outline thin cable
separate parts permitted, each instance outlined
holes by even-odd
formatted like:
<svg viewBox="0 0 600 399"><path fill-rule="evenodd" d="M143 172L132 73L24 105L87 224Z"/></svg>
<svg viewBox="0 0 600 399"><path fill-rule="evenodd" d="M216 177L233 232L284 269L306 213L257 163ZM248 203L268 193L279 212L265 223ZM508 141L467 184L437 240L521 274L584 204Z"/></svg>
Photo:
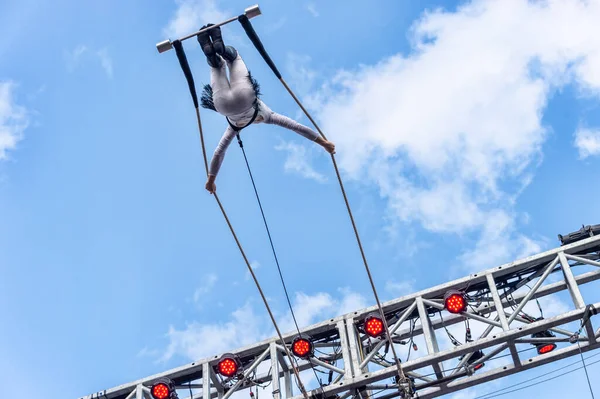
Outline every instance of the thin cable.
<svg viewBox="0 0 600 399"><path fill-rule="evenodd" d="M277 267L281 282L284 290L288 305L292 315L298 334L301 334L295 315L287 289L275 249L271 234L257 189L245 150L238 131L236 132L237 140L242 151L247 168L253 187L255 194L266 230L272 251ZM317 375L314 365L308 360L322 392L324 390L321 379Z"/></svg>
<svg viewBox="0 0 600 399"><path fill-rule="evenodd" d="M278 336L282 343L287 355L291 359L293 359L291 354L284 340L267 300L250 263L244 251L232 225L218 196L215 191L214 196L234 238L253 280L257 288L267 310L270 318L276 330ZM206 172L208 177L208 164L204 140L200 114L200 109L195 107L199 132ZM299 388L305 399L309 399L308 395L300 378L299 372L292 360L291 365L295 374Z"/></svg>
<svg viewBox="0 0 600 399"><path fill-rule="evenodd" d="M335 158L334 154L330 154L337 177L354 231L362 258L379 311L381 315L386 334L391 344L392 353L397 367L400 379L404 382L409 382L404 373L394 346L387 321L384 313L367 260L358 231L341 177ZM309 113L298 99L282 77L279 80L284 86L315 127L323 139L327 140L326 137ZM404 391L407 395L407 397L411 397L408 387L405 387Z"/></svg>
<svg viewBox="0 0 600 399"><path fill-rule="evenodd" d="M282 272L275 249L271 234L268 225L259 195L256 186L246 153L243 144L238 132L236 135L240 147L242 151L247 168L253 187L255 194L261 213L270 244L272 251L277 267L281 282L285 293L286 299L292 315L295 326L300 334L300 330L292 306L285 282L283 276Z"/></svg>
<svg viewBox="0 0 600 399"><path fill-rule="evenodd" d="M480 396L473 399L488 399L488 396L497 394L497 393L508 390L517 386L522 385L527 383L547 376L563 370L567 368L580 363L581 362L577 361L566 365L545 373L536 377L531 378L516 384L511 385L511 386L494 391ZM600 352L587 357L586 360L600 355ZM578 368L569 371L569 373L578 370ZM600 362L600 361L595 362L588 364L590 365ZM553 379L552 378L542 381L543 382ZM537 384L533 384L532 386Z"/></svg>
<svg viewBox="0 0 600 399"><path fill-rule="evenodd" d="M406 397L411 397L412 395L408 386L410 382L406 377L404 373L394 346L387 321L374 283L362 245L347 197L334 155L331 154L332 161L335 169L338 180L351 221L362 257L369 279L382 319L384 328L388 338L391 342L391 346L400 379L403 384L403 389ZM248 18L244 14L238 18L245 31L265 61L282 84L313 124L325 141L327 139L312 117L284 80L266 51L258 36L254 30Z"/></svg>
<svg viewBox="0 0 600 399"><path fill-rule="evenodd" d="M505 392L494 394L493 395L489 394L480 396L473 399L490 399L496 397L501 396L523 390L527 388L541 384L564 376L574 372L584 367L582 366L571 370L567 371L557 376L545 379L535 383L519 388ZM592 365L600 362L600 360L589 364ZM526 381L520 384L528 382ZM542 377L544 376L539 376Z"/></svg>
<svg viewBox="0 0 600 399"><path fill-rule="evenodd" d="M586 364L584 359L579 340L577 340L577 344L579 349L579 353L581 357L581 359L585 373L588 385L592 399L595 399L593 391L589 377Z"/></svg>

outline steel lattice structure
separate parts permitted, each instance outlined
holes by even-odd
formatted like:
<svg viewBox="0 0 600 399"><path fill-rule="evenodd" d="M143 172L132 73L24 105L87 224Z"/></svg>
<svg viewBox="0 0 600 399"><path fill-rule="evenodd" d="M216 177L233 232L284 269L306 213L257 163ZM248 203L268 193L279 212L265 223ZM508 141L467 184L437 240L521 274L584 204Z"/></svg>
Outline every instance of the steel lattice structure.
<svg viewBox="0 0 600 399"><path fill-rule="evenodd" d="M600 279L600 236L595 236L533 256L497 267L384 303L383 307L392 336L391 340L403 358L402 366L419 398L433 398L536 367L600 347L600 329L595 330L593 324L600 302L590 304L584 300L580 287ZM260 384L270 383L273 399L302 399L302 395L295 386L290 360L296 362L304 380L309 378L312 366L325 373L326 381L321 389L314 380L309 394L313 397L335 397L343 399L356 395L384 399L401 396L397 382L398 371L388 352L390 341L387 337L373 338L364 333L362 325L365 317L378 309L374 306L315 324L300 331L312 338L317 350L309 360L290 359L278 339L273 338L232 352L241 360L243 373L232 379L225 379L215 372L215 362L221 354L133 382L86 396L80 399L150 399L149 387L161 377L169 377L184 394L192 387L194 399L228 399L234 394ZM563 295L569 293L571 309L547 318L531 318L523 309L541 298ZM451 314L444 310L444 296L450 289L464 292L469 303L468 309L460 314ZM449 328L456 330L462 328L459 323L464 323L477 333L455 346L443 349L442 339L447 340ZM528 350L542 343L556 343L558 348L548 353L532 356ZM404 357L415 342L422 342L427 353L413 351L413 356L405 361ZM283 335L287 346L298 334L294 332ZM477 366L485 362L485 368ZM544 335L545 330L553 333Z"/></svg>

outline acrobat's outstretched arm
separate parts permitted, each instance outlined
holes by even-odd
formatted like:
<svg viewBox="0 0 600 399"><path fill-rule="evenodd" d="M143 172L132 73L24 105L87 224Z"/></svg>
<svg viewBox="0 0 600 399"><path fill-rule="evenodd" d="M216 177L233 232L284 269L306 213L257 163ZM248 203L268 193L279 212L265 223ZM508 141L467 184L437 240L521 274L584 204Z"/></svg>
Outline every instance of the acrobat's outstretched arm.
<svg viewBox="0 0 600 399"><path fill-rule="evenodd" d="M228 126L215 150L212 158L210 163L209 170L208 179L205 187L212 195L216 190L215 180L224 159L225 154L231 142L236 135L236 132L229 126Z"/></svg>
<svg viewBox="0 0 600 399"><path fill-rule="evenodd" d="M318 133L306 126L301 124L290 118L272 111L267 113L267 117L264 123L277 125L293 131L310 140L315 142L325 148L329 153L334 154L335 152L335 145L332 143L322 138Z"/></svg>

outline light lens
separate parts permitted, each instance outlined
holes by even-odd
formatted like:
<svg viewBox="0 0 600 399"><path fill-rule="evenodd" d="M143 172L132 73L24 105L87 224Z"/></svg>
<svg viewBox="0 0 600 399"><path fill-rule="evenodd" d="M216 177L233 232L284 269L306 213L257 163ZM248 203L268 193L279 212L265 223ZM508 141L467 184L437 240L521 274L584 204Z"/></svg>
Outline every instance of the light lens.
<svg viewBox="0 0 600 399"><path fill-rule="evenodd" d="M308 339L302 338L296 338L292 345L292 351L295 356L302 358L310 357L312 353L312 343Z"/></svg>
<svg viewBox="0 0 600 399"><path fill-rule="evenodd" d="M548 344L539 345L537 348L538 354L545 354L551 352L555 349L556 349L556 345L552 343Z"/></svg>
<svg viewBox="0 0 600 399"><path fill-rule="evenodd" d="M471 365L475 364L475 366L473 367L476 371L484 367L485 363L483 362L476 364L481 359L485 356L484 355L483 351L480 350L475 352L469 357L468 364Z"/></svg>
<svg viewBox="0 0 600 399"><path fill-rule="evenodd" d="M154 399L165 399L169 397L170 393L169 387L164 383L158 383L154 385L153 384L151 391L151 393Z"/></svg>
<svg viewBox="0 0 600 399"><path fill-rule="evenodd" d="M236 374L238 369L238 365L236 361L234 359L230 358L223 358L218 364L218 372L222 375L227 377L231 377L235 375Z"/></svg>
<svg viewBox="0 0 600 399"><path fill-rule="evenodd" d="M371 316L366 319L364 327L367 334L372 337L377 337L383 333L384 329L383 323L381 319L377 317Z"/></svg>
<svg viewBox="0 0 600 399"><path fill-rule="evenodd" d="M445 308L451 313L457 314L466 310L467 304L465 297L462 293L455 292L446 296L445 301Z"/></svg>

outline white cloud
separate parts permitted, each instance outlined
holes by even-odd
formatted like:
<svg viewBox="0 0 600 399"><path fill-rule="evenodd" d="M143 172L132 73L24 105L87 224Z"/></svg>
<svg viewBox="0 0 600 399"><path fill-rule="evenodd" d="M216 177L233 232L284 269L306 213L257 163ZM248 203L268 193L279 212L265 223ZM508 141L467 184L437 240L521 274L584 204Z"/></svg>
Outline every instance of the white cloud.
<svg viewBox="0 0 600 399"><path fill-rule="evenodd" d="M217 23L228 18L229 14L225 10L221 10L215 0L177 0L177 9L174 15L163 32L167 36L173 39L184 36L198 30L204 25L208 23Z"/></svg>
<svg viewBox="0 0 600 399"><path fill-rule="evenodd" d="M327 181L327 178L323 175L315 170L310 163L310 156L308 151L306 145L298 144L291 142L285 142L276 146L275 149L281 151L287 151L287 157L284 166L285 171L295 173L305 178L311 179L321 183Z"/></svg>
<svg viewBox="0 0 600 399"><path fill-rule="evenodd" d="M202 282L201 286L196 289L193 296L194 303L198 303L203 296L210 292L218 280L218 276L213 273L209 273L206 277L204 281Z"/></svg>
<svg viewBox="0 0 600 399"><path fill-rule="evenodd" d="M112 78L113 74L113 67L112 60L108 53L107 49L102 49L98 51L97 50L96 54L99 58L102 66L106 73L107 73L108 77Z"/></svg>
<svg viewBox="0 0 600 399"><path fill-rule="evenodd" d="M251 267L254 273L256 273L256 270L260 268L261 264L257 261L252 261L250 264ZM251 275L249 271L246 271L245 275L245 279L248 280L251 278Z"/></svg>
<svg viewBox="0 0 600 399"><path fill-rule="evenodd" d="M302 95L309 94L314 85L317 77L317 71L310 67L311 57L307 55L302 55L291 52L287 54L286 69L290 81L294 87L295 91Z"/></svg>
<svg viewBox="0 0 600 399"><path fill-rule="evenodd" d="M574 145L578 150L580 159L585 159L592 156L600 155L600 129L593 130L582 128L576 131L575 136L575 140Z"/></svg>
<svg viewBox="0 0 600 399"><path fill-rule="evenodd" d="M311 2L312 3L307 4L307 10L315 17L319 17L319 14L316 8L316 6L315 4Z"/></svg>
<svg viewBox="0 0 600 399"><path fill-rule="evenodd" d="M195 322L188 324L183 330L178 330L171 326L167 334L169 345L161 360L166 361L177 355L194 360L229 351L236 348L256 342L268 336L263 336L265 321L261 315L255 313L251 305L248 303L232 313L231 320L225 323L205 324Z"/></svg>
<svg viewBox="0 0 600 399"><path fill-rule="evenodd" d="M341 315L365 308L372 304L369 304L364 296L358 293L354 292L350 289L346 287L337 290L342 294L342 298L337 306L336 312L336 316Z"/></svg>
<svg viewBox="0 0 600 399"><path fill-rule="evenodd" d="M77 67L83 54L88 50L86 46L82 45L78 45L74 50L68 53L67 54L67 68L71 73Z"/></svg>
<svg viewBox="0 0 600 399"><path fill-rule="evenodd" d="M600 3L571 0L540 1L510 0L500 2L479 0L467 3L453 12L438 10L426 13L414 25L411 31L412 52L408 55L395 54L376 64L339 72L305 100L337 147L340 166L347 177L373 185L387 201L395 216L404 223L417 223L436 233L482 234L477 248L482 251L493 250L497 259L508 259L539 248L540 244L517 233L514 205L517 196L531 180L535 168L542 159L542 146L548 133L541 121L550 93L558 87L575 83L585 94L600 95L600 25L596 22L600 16Z"/></svg>
<svg viewBox="0 0 600 399"><path fill-rule="evenodd" d="M193 360L229 351L275 336L275 331L269 318L264 311L262 303L258 303L254 306L249 302L242 307L234 311L230 316L229 320L224 322L203 324L196 322L190 323L180 330L171 326L167 334L169 342L166 350L160 360L166 361L175 356L180 356ZM344 288L338 290L341 295L336 298L327 293L317 293L311 296L301 292L296 294L292 303L299 327L302 328L320 321L366 307L366 301L363 296L348 289ZM277 317L280 330L284 333L296 330L291 314L287 311L281 317ZM156 352L145 347L140 353L146 355Z"/></svg>
<svg viewBox="0 0 600 399"><path fill-rule="evenodd" d="M25 108L15 103L13 97L15 87L15 83L11 81L0 81L0 160L7 160L7 150L14 150L18 142L23 139L23 134L29 123L29 119Z"/></svg>
<svg viewBox="0 0 600 399"><path fill-rule="evenodd" d="M514 216L510 215L503 211L498 210L489 213L486 217L487 219L479 240L474 249L464 252L460 258L464 265L471 271L478 271L501 265L501 264L542 252L543 241L536 241L522 234L516 232Z"/></svg>
<svg viewBox="0 0 600 399"><path fill-rule="evenodd" d="M281 29L286 24L287 20L287 19L285 16L281 17L277 21L277 22L267 25L265 28L266 33L270 34L275 32Z"/></svg>
<svg viewBox="0 0 600 399"><path fill-rule="evenodd" d="M390 280L386 281L385 289L390 293L395 296L399 297L407 295L415 292L415 287L414 289L415 282L414 278L412 280L397 282Z"/></svg>
<svg viewBox="0 0 600 399"><path fill-rule="evenodd" d="M83 61L85 56L88 55L97 61L98 61L109 78L113 78L113 64L112 59L106 48L98 50L94 50L84 45L79 45L72 51L66 53L67 70L72 73Z"/></svg>

